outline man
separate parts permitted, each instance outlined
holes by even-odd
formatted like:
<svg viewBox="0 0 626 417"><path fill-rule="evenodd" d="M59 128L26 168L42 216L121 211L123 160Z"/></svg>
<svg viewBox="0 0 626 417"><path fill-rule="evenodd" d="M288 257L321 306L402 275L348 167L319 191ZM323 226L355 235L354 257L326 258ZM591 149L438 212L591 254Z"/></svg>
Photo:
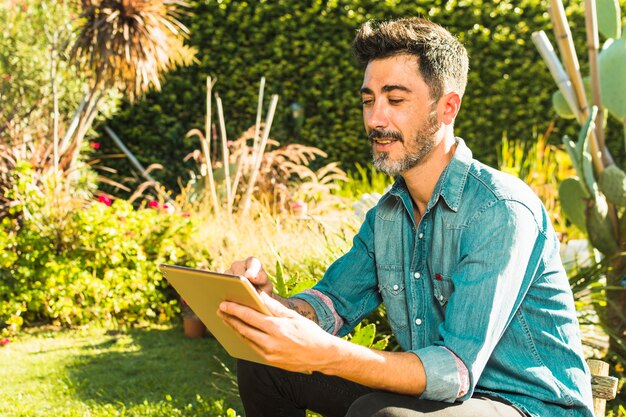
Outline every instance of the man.
<svg viewBox="0 0 626 417"><path fill-rule="evenodd" d="M361 92L365 129L370 139L375 167L398 178L392 188L367 215L350 251L335 262L315 287L286 300L276 295L257 258L234 263L229 272L245 276L257 287L274 316L266 316L234 303L222 303L219 314L274 366L238 362L240 392L247 416L304 416L307 408L327 416L533 416L537 417L592 416L589 374L585 365L571 291L559 257L559 244L546 211L536 196L520 181L477 162L462 139L454 137L453 128L467 81L468 59L464 48L448 31L426 20L415 18L379 23L367 23L358 31L353 48L365 71ZM383 301L390 324L403 352L381 352L354 345L338 337L346 334Z"/></svg>

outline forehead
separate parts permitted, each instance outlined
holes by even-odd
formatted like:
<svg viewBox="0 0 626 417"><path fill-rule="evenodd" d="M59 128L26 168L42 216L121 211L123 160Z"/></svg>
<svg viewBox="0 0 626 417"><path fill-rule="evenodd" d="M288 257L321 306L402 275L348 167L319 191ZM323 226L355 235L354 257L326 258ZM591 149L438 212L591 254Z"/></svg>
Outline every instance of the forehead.
<svg viewBox="0 0 626 417"><path fill-rule="evenodd" d="M370 90L375 93L379 93L385 91L385 86L402 86L411 91L417 93L424 92L428 93L429 89L421 75L419 70L418 59L414 55L402 54L386 58L373 60L369 62L365 70L362 90Z"/></svg>

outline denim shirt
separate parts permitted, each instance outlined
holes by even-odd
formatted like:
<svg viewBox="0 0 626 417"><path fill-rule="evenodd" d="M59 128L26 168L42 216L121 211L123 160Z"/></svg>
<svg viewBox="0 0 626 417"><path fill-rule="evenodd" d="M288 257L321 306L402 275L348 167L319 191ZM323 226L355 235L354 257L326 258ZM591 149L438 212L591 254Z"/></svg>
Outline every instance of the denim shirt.
<svg viewBox="0 0 626 417"><path fill-rule="evenodd" d="M420 398L449 402L456 402L461 383L454 355L461 360L469 372L470 384L468 392L458 400L466 400L477 392L502 397L532 417L592 416L590 375L582 354L581 339L570 286L559 256L559 243L546 211L539 199L521 180L477 162L461 138L457 139L457 147L453 158L440 177L420 222L415 224L412 201L402 177L368 214L349 252L334 262L313 289L295 296L308 302L315 309L321 328L343 337L383 301L394 336L403 350L415 353L423 363L426 374L426 388Z"/></svg>

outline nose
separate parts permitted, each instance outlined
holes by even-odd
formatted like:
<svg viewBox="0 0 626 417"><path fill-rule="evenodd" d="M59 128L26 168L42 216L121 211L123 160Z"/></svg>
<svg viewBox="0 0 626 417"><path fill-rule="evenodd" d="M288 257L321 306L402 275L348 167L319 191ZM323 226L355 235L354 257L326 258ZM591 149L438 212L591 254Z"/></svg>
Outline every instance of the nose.
<svg viewBox="0 0 626 417"><path fill-rule="evenodd" d="M368 106L363 109L363 113L364 123L367 131L374 129L386 128L388 125L388 118L386 108L383 104L382 100L378 100L369 106Z"/></svg>

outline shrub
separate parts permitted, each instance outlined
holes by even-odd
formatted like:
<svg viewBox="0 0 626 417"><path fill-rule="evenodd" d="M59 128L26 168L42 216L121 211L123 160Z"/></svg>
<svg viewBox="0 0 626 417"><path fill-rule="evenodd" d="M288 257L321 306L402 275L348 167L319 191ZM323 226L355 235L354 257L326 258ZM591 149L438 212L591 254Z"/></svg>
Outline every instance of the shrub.
<svg viewBox="0 0 626 417"><path fill-rule="evenodd" d="M19 163L13 172L14 186L9 193L15 202L10 215L4 218L0 230L0 327L8 331L17 331L22 324L50 323L69 326L94 322L128 324L168 321L179 309L175 295L156 269L158 263L166 262L194 266L206 265L208 257L202 248L194 245L192 237L196 227L194 218L171 214L162 207L134 209L130 203L122 200L111 201L103 197L98 202L69 197L61 187L40 189L30 187L33 183L33 171L28 163Z"/></svg>

